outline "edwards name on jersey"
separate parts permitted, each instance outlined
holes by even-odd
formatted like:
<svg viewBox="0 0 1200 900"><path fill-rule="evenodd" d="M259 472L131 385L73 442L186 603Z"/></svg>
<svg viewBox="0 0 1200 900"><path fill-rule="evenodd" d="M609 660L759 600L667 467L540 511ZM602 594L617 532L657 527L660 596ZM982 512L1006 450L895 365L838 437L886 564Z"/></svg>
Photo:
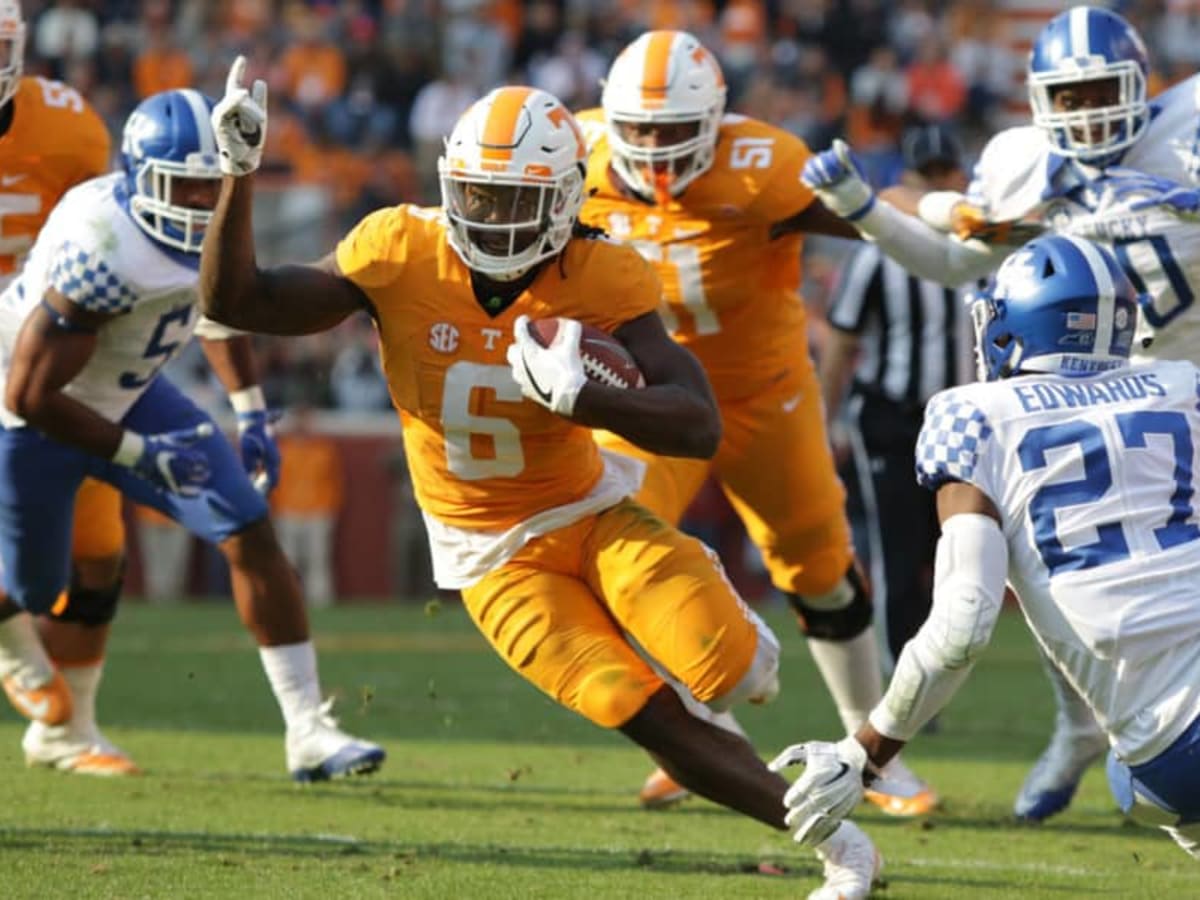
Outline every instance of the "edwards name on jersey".
<svg viewBox="0 0 1200 900"><path fill-rule="evenodd" d="M1036 374L968 385L941 392L929 401L916 453L917 478L932 489L952 480L973 484L997 506L1010 550L1009 578L1034 629L1048 653L1093 703L1105 731L1119 736L1116 748L1124 761L1135 765L1159 755L1200 715L1200 622L1194 573L1200 569L1200 528L1194 504L1193 473L1200 472L1200 413L1197 405L1200 371L1188 362L1159 362L1121 367L1103 375L1081 378Z"/></svg>

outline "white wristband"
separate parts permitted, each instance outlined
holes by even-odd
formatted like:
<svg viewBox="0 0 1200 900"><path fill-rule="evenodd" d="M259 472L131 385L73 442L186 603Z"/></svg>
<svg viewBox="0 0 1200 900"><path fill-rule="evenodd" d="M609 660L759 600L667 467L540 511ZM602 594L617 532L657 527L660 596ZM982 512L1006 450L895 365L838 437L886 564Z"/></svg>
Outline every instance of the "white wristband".
<svg viewBox="0 0 1200 900"><path fill-rule="evenodd" d="M229 400L235 413L242 414L266 411L267 406L261 386L255 385L250 387L235 391L229 394Z"/></svg>
<svg viewBox="0 0 1200 900"><path fill-rule="evenodd" d="M136 464L144 452L145 440L141 435L129 430L125 430L118 446L112 457L113 461L120 465L131 468Z"/></svg>

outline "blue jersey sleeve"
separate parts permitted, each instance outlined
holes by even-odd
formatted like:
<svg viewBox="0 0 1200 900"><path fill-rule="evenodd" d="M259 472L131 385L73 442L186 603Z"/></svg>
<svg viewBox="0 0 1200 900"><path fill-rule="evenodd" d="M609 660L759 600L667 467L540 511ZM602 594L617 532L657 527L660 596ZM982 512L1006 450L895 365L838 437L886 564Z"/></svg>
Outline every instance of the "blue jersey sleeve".
<svg viewBox="0 0 1200 900"><path fill-rule="evenodd" d="M928 404L923 425L916 447L916 477L921 486L934 490L949 481L975 483L981 457L994 432L981 409L959 391L953 389L936 394Z"/></svg>
<svg viewBox="0 0 1200 900"><path fill-rule="evenodd" d="M116 314L125 312L133 307L137 298L135 293L109 265L97 250L87 248L68 239L59 246L50 265L49 286L61 293L70 301L91 312Z"/></svg>

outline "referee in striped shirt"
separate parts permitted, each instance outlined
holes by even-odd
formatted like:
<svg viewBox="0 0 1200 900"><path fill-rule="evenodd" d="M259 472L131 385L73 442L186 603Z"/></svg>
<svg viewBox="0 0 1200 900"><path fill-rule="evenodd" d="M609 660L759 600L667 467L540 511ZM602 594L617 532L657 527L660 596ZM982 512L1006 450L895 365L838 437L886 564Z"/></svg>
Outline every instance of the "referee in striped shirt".
<svg viewBox="0 0 1200 900"><path fill-rule="evenodd" d="M970 341L964 293L914 277L872 243L863 243L844 265L827 314L830 330L818 367L836 455L851 453L865 515L872 584L877 617L884 630L892 664L927 617L931 606L934 553L939 532L933 493L918 486L914 472L914 453L926 402L935 392L971 378ZM919 190L966 190L960 143L940 126L924 126L907 131L901 144L906 169L902 182ZM837 426L843 398L846 402L844 427Z"/></svg>

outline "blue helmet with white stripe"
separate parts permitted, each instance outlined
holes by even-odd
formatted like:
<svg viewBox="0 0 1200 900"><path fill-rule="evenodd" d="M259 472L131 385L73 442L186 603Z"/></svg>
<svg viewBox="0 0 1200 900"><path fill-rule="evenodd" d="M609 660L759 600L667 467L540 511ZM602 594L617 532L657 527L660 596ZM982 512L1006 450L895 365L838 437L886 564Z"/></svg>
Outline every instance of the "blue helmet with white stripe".
<svg viewBox="0 0 1200 900"><path fill-rule="evenodd" d="M1042 236L1023 246L1006 259L987 288L978 294L972 307L980 379L990 381L1031 372L1055 373L1070 376L1085 376L1124 365L1130 356L1140 297L1111 252L1091 242L1066 235Z"/></svg>
<svg viewBox="0 0 1200 900"><path fill-rule="evenodd" d="M135 222L153 239L170 247L192 253L199 253L216 194L214 188L205 206L185 205L181 180L212 180L216 185L221 177L211 115L214 101L195 90L183 89L158 93L142 101L130 115L123 130L121 157L126 176L130 211Z"/></svg>
<svg viewBox="0 0 1200 900"><path fill-rule="evenodd" d="M1060 153L1097 166L1109 165L1141 137L1149 121L1147 97L1148 58L1144 44L1135 29L1118 14L1102 8L1078 6L1056 16L1040 32L1031 49L1027 79L1034 124L1046 130ZM1113 102L1070 109L1055 109L1054 96L1068 86L1111 81Z"/></svg>

